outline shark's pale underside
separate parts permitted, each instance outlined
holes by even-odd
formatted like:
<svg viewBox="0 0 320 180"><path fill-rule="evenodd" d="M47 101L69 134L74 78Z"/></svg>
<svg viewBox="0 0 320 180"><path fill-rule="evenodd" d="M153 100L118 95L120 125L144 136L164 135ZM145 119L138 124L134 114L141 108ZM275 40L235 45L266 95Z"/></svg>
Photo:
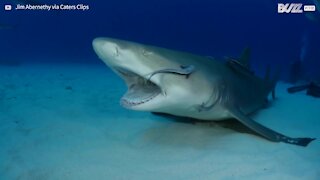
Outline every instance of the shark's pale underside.
<svg viewBox="0 0 320 180"><path fill-rule="evenodd" d="M283 142L298 145L307 146L314 138L292 138L274 131L256 122L249 117L250 114L264 107L267 102L268 96L274 89L276 82L276 78L269 78L270 74L268 69L264 79L258 77L249 69L248 54L248 50L244 52L242 57L239 60L231 59L225 62L219 61L212 58L200 56L188 53L127 41L110 38L96 38L93 42L93 47L99 58L126 82L128 90L120 101L121 105L129 109L154 112L165 113L177 116L188 117L202 120L215 121L234 118L246 126L260 135L274 142Z"/></svg>

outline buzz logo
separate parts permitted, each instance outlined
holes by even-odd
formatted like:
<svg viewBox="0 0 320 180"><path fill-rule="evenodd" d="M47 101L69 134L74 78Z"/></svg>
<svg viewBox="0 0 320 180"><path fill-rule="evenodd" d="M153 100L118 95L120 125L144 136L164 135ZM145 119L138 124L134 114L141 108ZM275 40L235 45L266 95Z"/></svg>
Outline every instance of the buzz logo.
<svg viewBox="0 0 320 180"><path fill-rule="evenodd" d="M278 3L278 13L303 13L303 4L299 3L288 3L282 4L284 3Z"/></svg>

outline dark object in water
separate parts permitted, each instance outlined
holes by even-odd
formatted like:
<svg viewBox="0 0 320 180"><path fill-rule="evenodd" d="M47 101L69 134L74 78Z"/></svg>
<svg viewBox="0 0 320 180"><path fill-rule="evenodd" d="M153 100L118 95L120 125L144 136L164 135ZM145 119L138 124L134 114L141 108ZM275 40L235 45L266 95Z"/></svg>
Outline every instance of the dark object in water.
<svg viewBox="0 0 320 180"><path fill-rule="evenodd" d="M72 86L66 86L65 89L68 90L73 90Z"/></svg>
<svg viewBox="0 0 320 180"><path fill-rule="evenodd" d="M314 82L312 82L305 85L295 86L294 86L287 89L288 93L294 93L299 92L305 90L307 90L306 94L314 97L320 97L320 85Z"/></svg>
<svg viewBox="0 0 320 180"><path fill-rule="evenodd" d="M298 61L294 61L290 64L289 77L289 82L292 83L296 83L300 78L301 80L302 72L302 67L301 67L302 65L300 60L296 60Z"/></svg>
<svg viewBox="0 0 320 180"><path fill-rule="evenodd" d="M320 85L318 85L314 83L310 83L310 85L308 89L307 90L307 95L309 95L315 97L320 97Z"/></svg>

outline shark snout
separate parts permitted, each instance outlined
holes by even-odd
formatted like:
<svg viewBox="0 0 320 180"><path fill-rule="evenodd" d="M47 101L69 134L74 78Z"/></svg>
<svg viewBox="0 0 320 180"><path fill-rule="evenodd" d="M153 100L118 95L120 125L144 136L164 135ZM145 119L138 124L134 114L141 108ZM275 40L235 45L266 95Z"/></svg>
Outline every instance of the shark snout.
<svg viewBox="0 0 320 180"><path fill-rule="evenodd" d="M116 57L119 55L119 48L117 44L110 39L110 40L107 38L96 38L95 40L94 38L92 45L93 43L93 48L96 53L102 60L111 59L115 58Z"/></svg>
<svg viewBox="0 0 320 180"><path fill-rule="evenodd" d="M99 58L103 59L104 55L105 57L104 48L105 50L104 46L106 42L103 38L97 38L95 39L94 39L92 43L93 47L94 50L99 57Z"/></svg>
<svg viewBox="0 0 320 180"><path fill-rule="evenodd" d="M92 45L93 45L94 50L97 50L105 44L105 42L104 38L95 38L93 41Z"/></svg>

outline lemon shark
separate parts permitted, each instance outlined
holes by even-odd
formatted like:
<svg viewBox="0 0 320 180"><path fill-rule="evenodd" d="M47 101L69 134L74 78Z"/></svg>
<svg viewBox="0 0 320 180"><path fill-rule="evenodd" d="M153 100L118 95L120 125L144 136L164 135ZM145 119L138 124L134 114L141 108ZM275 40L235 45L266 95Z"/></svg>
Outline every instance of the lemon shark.
<svg viewBox="0 0 320 180"><path fill-rule="evenodd" d="M283 142L303 146L307 146L314 138L292 138L284 135L264 126L250 118L250 115L265 106L267 102L268 96L274 90L276 82L276 78L269 78L270 71L268 70L264 79L255 76L249 67L249 50L244 51L243 55L238 59L229 58L226 62L221 61L211 58L167 49L118 39L100 37L93 40L93 48L100 59L125 81L128 89L119 102L123 107L134 110L155 112L210 121L217 121L234 118L258 134L269 140L276 142Z"/></svg>

